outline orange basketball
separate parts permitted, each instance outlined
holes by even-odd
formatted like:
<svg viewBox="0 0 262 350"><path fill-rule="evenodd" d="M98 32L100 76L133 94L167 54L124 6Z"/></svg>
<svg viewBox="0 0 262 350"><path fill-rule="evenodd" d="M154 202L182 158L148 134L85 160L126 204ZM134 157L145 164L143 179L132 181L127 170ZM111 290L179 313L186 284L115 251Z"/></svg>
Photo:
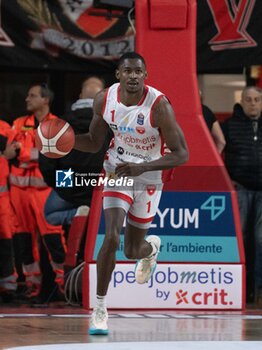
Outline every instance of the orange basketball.
<svg viewBox="0 0 262 350"><path fill-rule="evenodd" d="M41 153L47 157L52 158L60 158L68 154L72 149L74 145L75 141L75 135L73 130L69 123L59 118L49 120L45 121L39 124L36 134L36 147Z"/></svg>

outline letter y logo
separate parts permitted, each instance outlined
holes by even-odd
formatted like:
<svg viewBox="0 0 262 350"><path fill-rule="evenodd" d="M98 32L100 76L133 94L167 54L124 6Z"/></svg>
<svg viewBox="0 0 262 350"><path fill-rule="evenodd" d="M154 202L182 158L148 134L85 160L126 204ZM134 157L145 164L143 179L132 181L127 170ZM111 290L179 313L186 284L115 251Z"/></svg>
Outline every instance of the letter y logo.
<svg viewBox="0 0 262 350"><path fill-rule="evenodd" d="M209 42L210 46L213 51L216 51L228 49L236 49L252 47L257 46L257 44L253 38L247 33L246 29L249 23L250 19L256 0L239 0L238 6L236 3L236 0L206 0L209 6L218 32Z"/></svg>

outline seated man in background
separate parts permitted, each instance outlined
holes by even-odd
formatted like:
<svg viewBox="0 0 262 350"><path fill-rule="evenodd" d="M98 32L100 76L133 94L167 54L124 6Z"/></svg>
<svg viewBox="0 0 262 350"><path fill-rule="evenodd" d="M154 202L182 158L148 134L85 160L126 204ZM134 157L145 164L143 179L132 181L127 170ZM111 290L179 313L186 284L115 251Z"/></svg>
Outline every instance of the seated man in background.
<svg viewBox="0 0 262 350"><path fill-rule="evenodd" d="M49 223L54 224L70 225L74 216L75 216L78 210L84 212L89 210L82 207L89 207L92 195L92 187L56 187L56 170L69 170L70 168L75 172L83 174L93 173L97 173L101 172L105 151L109 143L108 139L103 148L96 154L87 154L73 149L69 154L62 158L54 159L48 158L41 154L40 157L40 168L45 180L53 189L48 198L45 208L45 217ZM93 100L97 92L101 91L104 87L103 81L96 77L90 77L83 82L80 97L71 107L71 111L66 114L63 118L70 123L76 134L88 133L90 123L93 115Z"/></svg>
<svg viewBox="0 0 262 350"><path fill-rule="evenodd" d="M108 147L111 138L109 133L103 146L99 152L95 154L89 154L73 149L69 154L62 158L56 159L47 158L40 153L40 168L47 184L53 188L47 200L45 207L45 217L48 222L53 225L63 225L65 228L70 226L75 216L87 216L88 214L92 196L93 187L90 186L56 187L56 170L71 170L76 173L81 174L97 174L101 173L105 151ZM71 107L71 111L66 114L63 118L70 123L76 134L80 134L87 133L93 116L93 100L96 94L104 88L104 81L96 77L89 77L83 81L81 91L79 98Z"/></svg>

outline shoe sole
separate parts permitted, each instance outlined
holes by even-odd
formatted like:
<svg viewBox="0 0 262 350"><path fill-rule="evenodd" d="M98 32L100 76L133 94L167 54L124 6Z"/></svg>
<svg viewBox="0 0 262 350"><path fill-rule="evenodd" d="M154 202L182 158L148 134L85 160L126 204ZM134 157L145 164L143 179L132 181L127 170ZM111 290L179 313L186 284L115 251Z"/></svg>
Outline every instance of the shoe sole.
<svg viewBox="0 0 262 350"><path fill-rule="evenodd" d="M91 335L108 335L109 331L108 330L98 329L92 329L92 328L88 330L88 334Z"/></svg>

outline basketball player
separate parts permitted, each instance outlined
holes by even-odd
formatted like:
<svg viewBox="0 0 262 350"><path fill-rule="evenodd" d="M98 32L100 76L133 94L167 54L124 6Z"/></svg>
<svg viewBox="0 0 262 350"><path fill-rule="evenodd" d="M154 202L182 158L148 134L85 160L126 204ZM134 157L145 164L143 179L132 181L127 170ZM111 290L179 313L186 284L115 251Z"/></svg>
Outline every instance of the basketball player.
<svg viewBox="0 0 262 350"><path fill-rule="evenodd" d="M115 255L119 245L120 235L126 214L128 214L124 245L124 250L127 258L139 260L136 266L135 276L137 283L144 283L149 280L156 267L156 259L159 252L161 240L156 236L145 237L158 207L161 195L163 170L176 167L186 162L188 158L188 150L183 133L176 121L172 107L165 96L157 90L144 84L147 75L145 59L137 53L133 52L125 54L120 58L116 75L119 83L113 85L107 90L100 92L96 97L94 103L94 114L88 134L76 136L75 148L81 151L92 152L97 152L103 144L109 127L114 132L114 141L109 148L104 163L104 167L107 177L112 178L128 177L134 179L133 187L104 187L104 198L103 202L106 231L104 241L97 258L97 303L91 318L89 334L108 334L106 302L105 298L112 273L115 266ZM169 150L165 155L164 150Z"/></svg>

